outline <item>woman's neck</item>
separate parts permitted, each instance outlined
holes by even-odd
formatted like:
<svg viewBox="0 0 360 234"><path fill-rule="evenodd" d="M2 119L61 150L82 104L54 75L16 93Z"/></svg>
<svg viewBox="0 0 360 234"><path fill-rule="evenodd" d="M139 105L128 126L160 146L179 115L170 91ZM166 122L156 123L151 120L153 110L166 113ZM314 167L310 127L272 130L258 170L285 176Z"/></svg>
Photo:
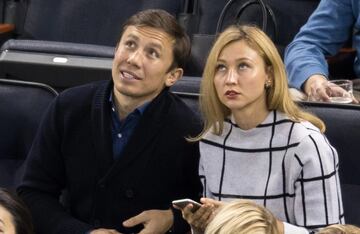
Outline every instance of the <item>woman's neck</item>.
<svg viewBox="0 0 360 234"><path fill-rule="evenodd" d="M236 123L240 128L244 130L248 130L254 128L260 124L265 120L268 115L270 111L265 107L264 108L260 108L254 109L255 108L249 109L245 109L232 111L232 116L233 114Z"/></svg>

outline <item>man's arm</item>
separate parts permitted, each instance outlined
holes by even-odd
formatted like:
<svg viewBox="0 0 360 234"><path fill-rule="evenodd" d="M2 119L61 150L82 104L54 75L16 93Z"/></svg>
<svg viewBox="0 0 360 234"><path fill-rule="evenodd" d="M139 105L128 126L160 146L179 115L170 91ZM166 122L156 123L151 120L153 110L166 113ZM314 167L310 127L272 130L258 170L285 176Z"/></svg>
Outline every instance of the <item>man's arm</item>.
<svg viewBox="0 0 360 234"><path fill-rule="evenodd" d="M58 98L52 103L43 120L41 123L32 147L29 153L26 163L26 169L23 181L19 187L18 192L29 208L32 214L35 228L38 233L44 233L48 234L55 233L83 234L92 229L91 226L72 217L59 202L60 193L65 187L65 182L66 178L64 164L61 154L60 146L61 142L61 135L59 129L61 129L60 119L61 119L58 109Z"/></svg>
<svg viewBox="0 0 360 234"><path fill-rule="evenodd" d="M296 36L292 43L290 43L286 49L284 58L289 80L290 86L299 89L306 88L304 84L311 76L317 74L328 78L328 67L326 59L326 56L333 55L340 49L352 34L353 25L355 20L351 5L351 0L322 0L318 7L310 17L307 23L302 27L300 31Z"/></svg>

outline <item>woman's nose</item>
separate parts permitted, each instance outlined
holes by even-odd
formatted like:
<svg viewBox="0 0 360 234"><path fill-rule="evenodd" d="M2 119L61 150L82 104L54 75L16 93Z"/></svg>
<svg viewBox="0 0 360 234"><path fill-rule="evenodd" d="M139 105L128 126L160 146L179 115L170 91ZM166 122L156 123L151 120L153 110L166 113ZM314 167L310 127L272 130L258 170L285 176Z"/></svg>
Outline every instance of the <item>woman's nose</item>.
<svg viewBox="0 0 360 234"><path fill-rule="evenodd" d="M226 84L236 84L237 80L237 73L232 69L230 69L226 77Z"/></svg>

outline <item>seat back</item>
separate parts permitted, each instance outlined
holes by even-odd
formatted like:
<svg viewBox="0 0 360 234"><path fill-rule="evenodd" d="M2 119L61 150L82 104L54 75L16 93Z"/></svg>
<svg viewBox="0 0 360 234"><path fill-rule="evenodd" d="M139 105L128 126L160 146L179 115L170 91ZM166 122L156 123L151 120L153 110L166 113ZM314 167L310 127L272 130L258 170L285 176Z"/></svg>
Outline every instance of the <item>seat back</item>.
<svg viewBox="0 0 360 234"><path fill-rule="evenodd" d="M158 8L163 9L175 15L179 13L182 9L183 0L154 0L150 1L146 0L138 0L130 2L127 0L108 0L104 1L94 0L30 0L28 6L24 28L24 37L28 39L68 42L112 46L116 45L123 23L132 15L141 10L152 8Z"/></svg>
<svg viewBox="0 0 360 234"><path fill-rule="evenodd" d="M345 222L357 225L360 225L360 217L359 213L360 207L360 156L359 158L360 146L359 142L360 136L360 105L325 103L301 102L300 104L306 108L309 111L315 114L325 122L326 126L326 130L325 134L330 142L337 150L339 157L340 167L339 172L342 191L345 215Z"/></svg>
<svg viewBox="0 0 360 234"><path fill-rule="evenodd" d="M197 113L200 118L199 104L198 104L200 85L201 77L192 77L184 76L179 80L174 84L176 85L171 86L170 91L178 95L194 112L196 115Z"/></svg>
<svg viewBox="0 0 360 234"><path fill-rule="evenodd" d="M90 82L110 78L113 55L123 24L131 15L141 10L152 8L164 9L175 16L183 10L183 0L138 0L130 3L126 0L109 0L105 1L91 0L29 0L22 36L15 40L9 41L2 46L0 58L0 75L6 78L40 82L50 85L59 91L75 85L79 85Z"/></svg>
<svg viewBox="0 0 360 234"><path fill-rule="evenodd" d="M55 90L48 86L42 84L11 80L0 79L0 114L1 118L0 125L0 187L14 188L21 178L23 169L23 163L30 148L42 116L47 107L57 94Z"/></svg>
<svg viewBox="0 0 360 234"><path fill-rule="evenodd" d="M190 76L201 76L207 56L215 38L215 34L222 31L227 25L236 23L256 25L264 30L267 34L275 43L281 56L283 56L285 48L289 44L313 11L315 10L320 0L193 0L196 4L191 8L193 13L186 24L190 27L189 31L194 32L196 27L197 31L191 35L192 41L192 48L191 57L185 69L185 75ZM298 9L302 9L300 12Z"/></svg>

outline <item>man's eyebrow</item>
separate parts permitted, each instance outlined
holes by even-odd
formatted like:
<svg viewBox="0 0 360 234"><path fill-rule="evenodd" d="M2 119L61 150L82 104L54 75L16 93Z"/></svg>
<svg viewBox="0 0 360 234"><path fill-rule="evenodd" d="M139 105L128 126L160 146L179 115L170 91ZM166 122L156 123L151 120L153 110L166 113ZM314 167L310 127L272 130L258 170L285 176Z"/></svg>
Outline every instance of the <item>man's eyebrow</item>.
<svg viewBox="0 0 360 234"><path fill-rule="evenodd" d="M149 43L149 47L154 47L160 50L164 49L163 48L163 46L159 43Z"/></svg>
<svg viewBox="0 0 360 234"><path fill-rule="evenodd" d="M139 37L133 34L128 34L127 37L128 38L134 39L135 40L139 40Z"/></svg>

